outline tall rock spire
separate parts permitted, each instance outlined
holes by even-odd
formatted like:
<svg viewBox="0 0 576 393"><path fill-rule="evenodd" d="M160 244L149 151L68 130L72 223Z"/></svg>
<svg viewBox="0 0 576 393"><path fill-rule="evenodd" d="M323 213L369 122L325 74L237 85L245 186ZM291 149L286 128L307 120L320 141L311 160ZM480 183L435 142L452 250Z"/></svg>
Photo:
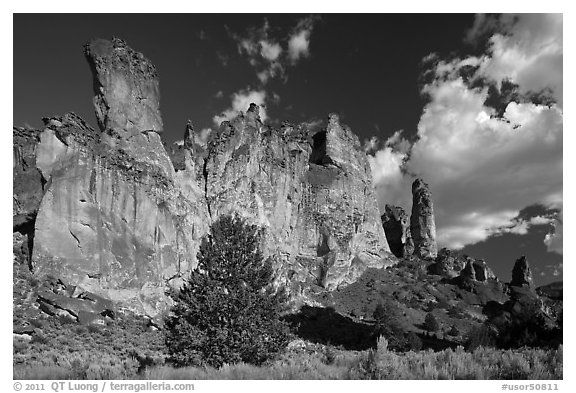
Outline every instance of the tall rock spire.
<svg viewBox="0 0 576 393"><path fill-rule="evenodd" d="M158 75L154 66L144 55L131 49L123 40L114 37L111 41L102 39L94 39L84 46L84 52L92 69L94 78L94 102L96 114L100 129L109 133L113 133L125 138L146 131L163 132L163 125L160 110L160 99Z"/></svg>
<svg viewBox="0 0 576 393"><path fill-rule="evenodd" d="M531 288L533 287L532 273L525 255L516 260L512 273L512 279L510 283L511 286L516 286L520 287L525 286Z"/></svg>
<svg viewBox="0 0 576 393"><path fill-rule="evenodd" d="M432 199L429 187L422 179L419 178L414 181L412 185L413 203L410 224L410 230L414 245L414 254L421 258L435 258L437 255L436 230Z"/></svg>

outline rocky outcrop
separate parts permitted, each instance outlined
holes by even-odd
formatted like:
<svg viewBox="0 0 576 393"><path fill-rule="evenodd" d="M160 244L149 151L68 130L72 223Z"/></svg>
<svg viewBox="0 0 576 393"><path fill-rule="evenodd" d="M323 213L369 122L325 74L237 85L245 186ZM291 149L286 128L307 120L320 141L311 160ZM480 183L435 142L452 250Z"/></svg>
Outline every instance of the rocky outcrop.
<svg viewBox="0 0 576 393"><path fill-rule="evenodd" d="M477 281L484 282L484 281L496 279L496 275L494 273L483 259L473 260L473 267L475 271L475 274Z"/></svg>
<svg viewBox="0 0 576 393"><path fill-rule="evenodd" d="M74 115L68 115L47 120L38 148L38 156L53 158L40 161L39 168L48 179L48 186L42 200L36 221L32 264L36 275L52 275L135 309L154 315L166 306L165 293L166 281L177 278L195 265L195 252L199 239L207 232L208 224L202 218L202 205L195 204L182 196L182 192L154 161L136 160L120 148L113 147L96 132Z"/></svg>
<svg viewBox="0 0 576 393"><path fill-rule="evenodd" d="M525 256L522 256L516 261L512 271L512 279L510 283L511 286L522 287L533 288L533 282L531 270L529 266L528 262Z"/></svg>
<svg viewBox="0 0 576 393"><path fill-rule="evenodd" d="M410 224L408 216L404 210L398 206L393 206L386 204L385 208L385 212L381 217L382 223L388 244L393 254L398 257L405 257L410 255L414 252L414 247L410 233Z"/></svg>
<svg viewBox="0 0 576 393"><path fill-rule="evenodd" d="M342 125L336 115L331 115L326 128L319 131L310 129L306 124L296 126L285 124L278 130L267 127L260 120L257 106L252 105L247 113L221 125L218 131L210 136L204 171L206 178L206 197L212 220L223 214L236 213L265 229L263 249L265 254L274 258L279 283L313 283L329 289L351 282L368 267L382 267L393 263L378 215L368 162L357 138L348 127Z"/></svg>
<svg viewBox="0 0 576 393"><path fill-rule="evenodd" d="M84 51L93 72L94 80L94 104L97 118L100 128L125 138L147 131L163 132L163 124L159 108L160 104L159 82L156 69L152 63L140 53L127 46L125 42L114 37L112 40L96 39L85 45Z"/></svg>
<svg viewBox="0 0 576 393"><path fill-rule="evenodd" d="M430 265L429 269L429 273L438 275L449 278L457 277L467 264L467 261L465 257L453 251L446 248L442 248L439 252L434 264Z"/></svg>
<svg viewBox="0 0 576 393"><path fill-rule="evenodd" d="M421 258L437 258L436 230L433 206L431 194L428 185L421 179L416 179L412 185L413 203L410 224L410 231L414 244L414 254Z"/></svg>
<svg viewBox="0 0 576 393"><path fill-rule="evenodd" d="M13 127L13 230L25 234L29 234L33 230L34 222L43 194L43 181L41 173L37 167L36 151L40 136L40 131L32 129L19 128Z"/></svg>
<svg viewBox="0 0 576 393"><path fill-rule="evenodd" d="M463 280L472 281L476 281L477 277L476 276L476 271L473 266L473 260L469 259L466 264L464 268L460 273L459 277Z"/></svg>
<svg viewBox="0 0 576 393"><path fill-rule="evenodd" d="M165 293L167 282L179 285L182 276L194 266L199 239L207 233L209 226L204 199L190 200L176 183L174 168L158 134L162 129L158 101L158 79L151 63L119 40L95 40L86 46L86 54L94 74L95 106L101 132L96 131L74 114L46 119L37 148L37 167L48 182L36 221L32 265L36 275L53 275L89 291L121 303L127 307L153 316L165 308L167 299Z"/></svg>
<svg viewBox="0 0 576 393"><path fill-rule="evenodd" d="M276 285L286 285L294 296L305 296L304 289L313 285L331 289L351 283L368 268L389 266L397 261L390 253L380 220L371 180L370 167L356 135L333 114L325 127L285 124L278 130L262 124L256 105L229 122L225 122L206 139L195 132L189 122L183 141L166 152L159 135L162 123L158 106L158 79L151 63L120 40L110 41L96 40L86 46L86 55L94 73L95 104L100 130L95 130L74 114L45 119L45 127L30 136L34 141L34 168L45 184L36 220L31 265L35 275L57 277L87 293L117 302L123 307L153 316L165 309L168 301L164 293L168 285L179 286L183 277L196 266L196 255L201 238L208 232L212 221L224 214L237 214L262 227L264 231L262 253L274 261ZM53 297L44 299L45 308L54 307Z"/></svg>
<svg viewBox="0 0 576 393"><path fill-rule="evenodd" d="M445 248L439 251L436 261L428 267L428 273L439 275L444 277L454 284L459 285L462 289L473 290L479 285L486 284L502 286L494 273L488 265L483 259L476 259Z"/></svg>

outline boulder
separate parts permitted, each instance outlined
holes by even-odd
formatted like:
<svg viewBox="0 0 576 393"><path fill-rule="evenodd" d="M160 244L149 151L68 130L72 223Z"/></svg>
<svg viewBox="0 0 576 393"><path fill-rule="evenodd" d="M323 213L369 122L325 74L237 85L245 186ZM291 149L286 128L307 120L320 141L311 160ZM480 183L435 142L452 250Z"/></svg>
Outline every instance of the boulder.
<svg viewBox="0 0 576 393"><path fill-rule="evenodd" d="M414 247L410 233L410 225L408 216L404 210L400 207L386 204L385 208L385 212L381 217L382 224L383 226L388 244L393 254L398 257L404 257L412 254L414 250Z"/></svg>
<svg viewBox="0 0 576 393"><path fill-rule="evenodd" d="M412 185L413 202L410 223L410 231L414 244L414 254L421 258L429 259L437 258L436 229L432 199L429 187L422 179L416 179Z"/></svg>

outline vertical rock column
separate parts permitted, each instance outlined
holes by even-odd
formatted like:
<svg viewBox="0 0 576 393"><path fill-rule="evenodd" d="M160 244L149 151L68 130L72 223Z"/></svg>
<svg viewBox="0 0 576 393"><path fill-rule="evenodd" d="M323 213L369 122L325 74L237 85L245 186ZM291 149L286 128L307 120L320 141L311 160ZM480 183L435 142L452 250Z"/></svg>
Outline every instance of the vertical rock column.
<svg viewBox="0 0 576 393"><path fill-rule="evenodd" d="M532 288L533 284L532 273L527 260L525 256L522 256L516 261L512 271L512 279L510 283L511 286L524 287Z"/></svg>
<svg viewBox="0 0 576 393"><path fill-rule="evenodd" d="M421 258L435 258L437 255L436 230L433 207L432 199L429 187L422 179L416 179L412 185L413 202L410 226L410 230L414 244L414 254Z"/></svg>

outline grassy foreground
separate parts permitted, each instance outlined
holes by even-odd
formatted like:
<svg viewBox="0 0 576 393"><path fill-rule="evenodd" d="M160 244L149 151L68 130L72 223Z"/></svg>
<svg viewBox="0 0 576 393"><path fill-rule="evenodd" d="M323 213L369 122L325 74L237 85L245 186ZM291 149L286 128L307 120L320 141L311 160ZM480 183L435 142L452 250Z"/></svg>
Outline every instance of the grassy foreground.
<svg viewBox="0 0 576 393"><path fill-rule="evenodd" d="M92 356L86 353L69 354L65 363L53 364L47 359L31 364L14 365L14 379L120 379L211 380L230 379L234 380L281 379L531 379L535 380L562 379L563 356L562 345L556 350L531 349L503 350L482 347L468 353L460 347L436 352L430 350L414 352L396 353L388 350L386 340L380 339L378 349L365 351L346 351L331 347L297 341L279 359L259 367L246 364L225 365L218 369L207 367L192 367L176 368L165 365L157 365L138 370L136 359L123 359L113 356Z"/></svg>

